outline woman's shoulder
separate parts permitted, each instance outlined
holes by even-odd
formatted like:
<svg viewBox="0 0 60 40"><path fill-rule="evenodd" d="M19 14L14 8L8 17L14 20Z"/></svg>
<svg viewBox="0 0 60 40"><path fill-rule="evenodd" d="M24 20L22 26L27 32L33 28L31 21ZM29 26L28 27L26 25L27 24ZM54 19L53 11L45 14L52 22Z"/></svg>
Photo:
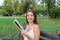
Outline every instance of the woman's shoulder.
<svg viewBox="0 0 60 40"><path fill-rule="evenodd" d="M39 29L39 25L37 24L35 24L34 27L34 29Z"/></svg>
<svg viewBox="0 0 60 40"><path fill-rule="evenodd" d="M34 28L34 32L37 32L35 31L40 32L40 30L39 25L36 24Z"/></svg>
<svg viewBox="0 0 60 40"><path fill-rule="evenodd" d="M35 24L35 27L39 27L39 25L37 24Z"/></svg>

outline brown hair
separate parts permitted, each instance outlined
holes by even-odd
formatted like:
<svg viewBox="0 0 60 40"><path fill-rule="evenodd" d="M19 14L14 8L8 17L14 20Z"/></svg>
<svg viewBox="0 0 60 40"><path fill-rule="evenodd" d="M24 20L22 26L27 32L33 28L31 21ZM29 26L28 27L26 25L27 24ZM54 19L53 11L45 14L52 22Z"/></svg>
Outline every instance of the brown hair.
<svg viewBox="0 0 60 40"><path fill-rule="evenodd" d="M32 12L34 16L34 18L33 23L36 24L37 24L37 16L35 12L33 10L29 9L28 11L27 9L26 16L26 21L28 25L29 23L27 19L27 13Z"/></svg>

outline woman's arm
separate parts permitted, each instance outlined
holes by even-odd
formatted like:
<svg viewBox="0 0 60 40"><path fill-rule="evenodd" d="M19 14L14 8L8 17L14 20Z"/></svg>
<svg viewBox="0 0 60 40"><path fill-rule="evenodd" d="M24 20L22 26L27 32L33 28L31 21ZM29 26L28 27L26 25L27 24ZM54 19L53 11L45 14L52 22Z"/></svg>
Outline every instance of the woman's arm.
<svg viewBox="0 0 60 40"><path fill-rule="evenodd" d="M39 40L40 36L40 32L39 27L37 24L34 29L34 40Z"/></svg>

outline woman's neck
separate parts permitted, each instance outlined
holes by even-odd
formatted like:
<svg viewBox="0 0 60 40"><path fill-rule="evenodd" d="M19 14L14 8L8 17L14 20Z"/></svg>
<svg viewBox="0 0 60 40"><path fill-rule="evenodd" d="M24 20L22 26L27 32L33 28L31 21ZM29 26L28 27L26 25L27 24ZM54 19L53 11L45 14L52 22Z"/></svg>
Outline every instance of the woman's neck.
<svg viewBox="0 0 60 40"><path fill-rule="evenodd" d="M32 22L28 24L30 25L28 26L31 26L35 24Z"/></svg>

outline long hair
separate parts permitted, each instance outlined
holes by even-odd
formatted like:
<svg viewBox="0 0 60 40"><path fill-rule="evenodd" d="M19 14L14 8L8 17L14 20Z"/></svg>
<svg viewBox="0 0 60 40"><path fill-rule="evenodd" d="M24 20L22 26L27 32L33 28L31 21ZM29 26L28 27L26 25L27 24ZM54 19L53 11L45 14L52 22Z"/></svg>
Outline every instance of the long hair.
<svg viewBox="0 0 60 40"><path fill-rule="evenodd" d="M28 25L29 23L27 19L27 14L30 12L32 12L34 16L34 18L33 23L36 24L37 24L37 16L35 12L33 10L29 9L28 11L27 9L26 16L26 21Z"/></svg>

